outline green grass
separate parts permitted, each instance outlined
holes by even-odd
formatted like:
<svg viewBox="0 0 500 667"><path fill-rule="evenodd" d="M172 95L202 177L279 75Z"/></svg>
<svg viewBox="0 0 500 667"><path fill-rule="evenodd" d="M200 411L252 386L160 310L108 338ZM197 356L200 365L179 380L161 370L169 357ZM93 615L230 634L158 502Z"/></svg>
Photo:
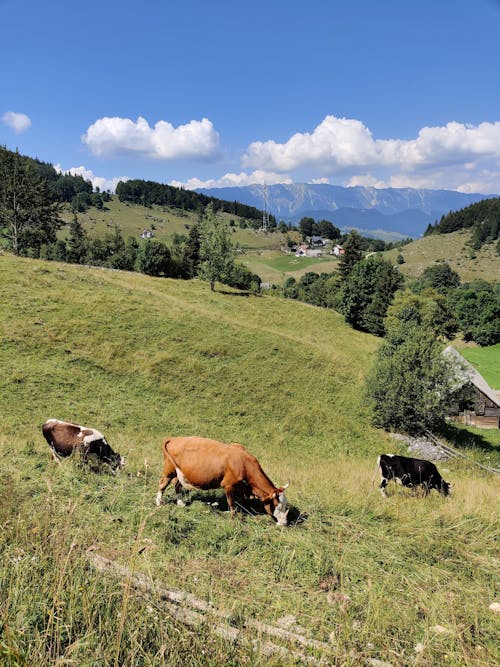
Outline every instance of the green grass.
<svg viewBox="0 0 500 667"><path fill-rule="evenodd" d="M199 219L197 213L171 207L152 206L148 207L119 201L114 195L103 210L89 208L86 212L78 214L78 218L89 235L99 237L112 232L116 224L120 229L123 237L133 236L138 238L144 229L150 229L154 232L155 238L165 243L170 244L175 234L187 235L191 226ZM221 212L220 216L235 224L232 227L234 240L241 248L253 250L266 249L277 249L286 244L286 236L280 233L266 234L249 228L241 229L239 225L240 217ZM67 207L61 214L61 218L67 223L71 222L73 215ZM63 238L68 232L68 228L64 227L60 233Z"/></svg>
<svg viewBox="0 0 500 667"><path fill-rule="evenodd" d="M453 461L440 466L456 491L449 500L435 494L424 500L394 486L389 499L382 499L373 483L376 456L383 451L404 452L401 446L371 426L363 398L364 381L380 340L347 328L337 313L277 298L247 296L220 286L214 294L203 282L154 279L138 274L19 259L0 254L0 322L2 329L0 392L0 657L8 665L201 665L300 665L304 661L265 657L262 641L244 623L249 618L276 625L290 615L306 636L331 644L331 649L313 652L334 665L362 665L375 658L396 665L497 665L497 620L487 606L497 598L498 480L479 468ZM153 502L161 469L161 440L168 434L196 434L245 443L276 484L291 479L288 497L294 511L307 513L309 519L289 529L277 529L267 516L232 519L203 501L222 501L223 493L197 494L186 509L168 502L156 509ZM95 550L139 573L155 577L165 588L185 590L216 605L249 640L257 639L255 651L214 635L209 624L195 630L166 614L158 597L136 591L129 581L97 572L88 562ZM96 426L105 432L112 446L127 458L127 466L120 475L95 474L69 460L53 465L39 427L50 416ZM486 440L472 432L466 455L483 462L499 460L500 434L491 432ZM328 591L328 582L339 573L340 589ZM344 604L334 597L338 591L350 599Z"/></svg>
<svg viewBox="0 0 500 667"><path fill-rule="evenodd" d="M459 348L460 353L478 370L490 386L492 388L500 391L500 344L488 347L468 346L464 346Z"/></svg>
<svg viewBox="0 0 500 667"><path fill-rule="evenodd" d="M318 273L324 272L329 273L337 270L338 266L338 259L328 256L317 258L302 257L298 258L291 254L285 254L280 250L275 250L265 249L260 251L248 252L240 258L240 261L246 265L251 271L259 275L263 281L273 283L279 285L283 284L288 277L293 277L297 280L306 273L310 271Z"/></svg>
<svg viewBox="0 0 500 667"><path fill-rule="evenodd" d="M495 249L495 243L485 244L479 251L473 251L468 243L470 239L470 231L461 231L450 234L434 234L418 239L399 249L394 249L383 253L388 260L395 263L398 255L403 254L405 263L398 266L403 275L415 277L421 275L425 268L437 262L447 262L458 274L463 282L468 282L478 279L483 279L491 282L500 279L500 261Z"/></svg>

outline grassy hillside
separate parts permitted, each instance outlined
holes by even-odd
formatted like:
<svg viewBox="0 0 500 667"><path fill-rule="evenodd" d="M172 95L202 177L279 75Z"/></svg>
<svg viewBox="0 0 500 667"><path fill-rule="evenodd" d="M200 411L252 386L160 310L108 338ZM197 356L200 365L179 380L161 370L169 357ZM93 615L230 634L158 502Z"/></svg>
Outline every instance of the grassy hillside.
<svg viewBox="0 0 500 667"><path fill-rule="evenodd" d="M304 656L269 657L266 639L250 622L264 622L322 643L311 648L295 647L313 659L325 658L330 664L364 665L378 659L394 665L492 665L497 663L496 620L489 606L496 598L497 479L479 468L455 462L447 463L445 477L454 484L455 493L449 500L434 494L424 500L393 487L390 499L382 499L372 482L378 453L405 450L370 425L362 394L363 382L380 341L347 328L336 313L270 297L251 297L226 289L212 293L204 283L149 278L143 275L14 258L0 254L0 320L2 328L0 391L0 555L0 661L12 665L264 665L305 665ZM196 434L245 443L277 484L291 479L288 495L295 516L304 512L309 518L287 529L277 529L267 516L232 519L205 500L223 502L222 493L198 494L186 509L167 503L155 509L154 498L161 467L161 441L167 434ZM100 427L114 447L127 458L127 468L120 475L94 474L71 460L53 465L39 427L50 416ZM251 644L241 645L216 633L210 624L195 629L166 611L160 596L134 588L132 573L154 577L163 588L183 590L213 604ZM498 432L469 438L482 446L466 449L467 455L482 461L493 460L500 444ZM98 572L88 561L96 552L117 562L130 572L119 577Z"/></svg>
<svg viewBox="0 0 500 667"><path fill-rule="evenodd" d="M400 249L395 249L385 252L384 256L395 264L398 253L403 255L405 263L399 266L402 273L408 276L419 276L425 268L439 261L446 261L459 275L463 283L480 278L489 281L500 280L500 259L496 253L495 244L486 244L479 250L472 250L469 244L471 236L469 231L460 231L449 234L435 234L418 239Z"/></svg>
<svg viewBox="0 0 500 667"><path fill-rule="evenodd" d="M169 245L175 233L187 235L190 227L197 221L198 217L196 213L172 207L162 207L158 206L146 207L119 201L117 197L113 196L104 209L90 208L84 213L79 213L78 218L88 233L92 236L101 236L105 233L112 231L115 225L119 225L124 239L131 235L138 238L142 231L146 229L152 229L157 239ZM266 235L248 228L240 230L238 217L225 213L220 213L228 222L234 220L234 240L244 249L278 248L282 245L286 245L286 237L280 233ZM67 208L61 216L68 224L74 215Z"/></svg>

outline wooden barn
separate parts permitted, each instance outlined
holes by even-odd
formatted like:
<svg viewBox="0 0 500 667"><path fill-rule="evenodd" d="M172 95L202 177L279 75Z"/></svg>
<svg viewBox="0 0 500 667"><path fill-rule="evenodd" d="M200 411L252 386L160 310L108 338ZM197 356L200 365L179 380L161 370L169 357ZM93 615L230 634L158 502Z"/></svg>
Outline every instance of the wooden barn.
<svg viewBox="0 0 500 667"><path fill-rule="evenodd" d="M450 418L480 428L500 428L500 392L492 389L478 371L453 347L449 346L443 352L444 356L454 365L456 372L457 388L461 388L457 402L452 408Z"/></svg>

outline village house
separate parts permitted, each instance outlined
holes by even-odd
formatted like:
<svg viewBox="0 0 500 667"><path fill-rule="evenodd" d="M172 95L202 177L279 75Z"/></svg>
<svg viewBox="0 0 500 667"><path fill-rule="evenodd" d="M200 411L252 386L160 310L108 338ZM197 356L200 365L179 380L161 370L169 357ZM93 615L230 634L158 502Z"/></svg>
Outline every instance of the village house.
<svg viewBox="0 0 500 667"><path fill-rule="evenodd" d="M140 235L141 238L144 239L150 239L154 237L154 233L150 230L144 230Z"/></svg>
<svg viewBox="0 0 500 667"><path fill-rule="evenodd" d="M332 249L330 254L332 254L338 257L341 255L343 255L345 251L344 250L341 245L336 244Z"/></svg>
<svg viewBox="0 0 500 667"><path fill-rule="evenodd" d="M455 405L451 407L450 419L462 422L480 428L500 428L500 392L493 390L479 372L452 346L448 346L442 353L454 367L457 386L460 391Z"/></svg>

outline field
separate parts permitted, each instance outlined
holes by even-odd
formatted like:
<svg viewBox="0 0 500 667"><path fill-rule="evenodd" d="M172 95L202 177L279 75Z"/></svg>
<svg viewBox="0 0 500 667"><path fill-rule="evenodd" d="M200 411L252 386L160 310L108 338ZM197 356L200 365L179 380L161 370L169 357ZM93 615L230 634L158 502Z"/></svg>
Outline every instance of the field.
<svg viewBox="0 0 500 667"><path fill-rule="evenodd" d="M484 348L476 346L462 346L458 348L461 354L480 372L491 388L500 391L500 344Z"/></svg>
<svg viewBox="0 0 500 667"><path fill-rule="evenodd" d="M260 276L263 282L273 283L277 285L282 285L288 277L294 277L297 281L302 276L309 271L320 273L330 273L337 270L338 266L338 260L334 257L328 255L320 258L297 257L293 254L287 255L280 251L264 250L257 252L249 252L239 259L243 263L253 272Z"/></svg>
<svg viewBox="0 0 500 667"><path fill-rule="evenodd" d="M170 244L175 234L187 235L190 227L199 219L197 213L172 207L153 206L150 208L121 201L114 195L102 211L91 207L84 213L79 213L78 218L88 233L92 236L101 236L112 231L115 225L119 227L124 238L131 236L138 238L144 229L149 229L153 231L155 238L165 243ZM242 230L239 226L239 218L226 213L219 214L229 222L233 221L233 232L235 242L244 250L277 249L286 244L286 236L280 233L266 234L247 228ZM68 208L61 213L61 218L68 223L72 220L73 215ZM63 236L67 233L68 229L64 227L62 231Z"/></svg>
<svg viewBox="0 0 500 667"><path fill-rule="evenodd" d="M398 265L403 275L415 277L421 274L425 268L437 262L446 261L459 275L463 283L479 279L490 281L500 280L500 262L495 250L495 243L485 244L479 251L473 251L468 244L470 237L470 231L460 231L450 234L441 235L437 234L428 236L418 239L399 249L394 249L383 253L388 260L395 263L398 254L402 254L406 263Z"/></svg>
<svg viewBox="0 0 500 667"><path fill-rule="evenodd" d="M86 667L213 665L461 665L498 665L498 618L489 605L498 601L498 478L470 463L453 460L439 466L455 489L450 499L434 493L425 500L394 486L384 501L373 482L377 455L382 452L406 453L400 444L371 426L363 397L364 380L380 341L346 327L339 314L287 300L250 296L219 286L214 294L204 282L148 278L144 275L15 258L0 254L0 321L2 329L0 392L0 664L16 666L76 665ZM170 434L196 434L245 443L277 485L291 479L287 493L294 520L289 528L279 530L267 516L227 516L222 491L195 495L186 509L175 506L167 489L163 507L154 507L163 438ZM72 420L103 429L111 445L127 458L127 467L117 475L90 471L75 459L51 464L40 426L49 417ZM495 431L462 431L463 452L473 461L499 465L500 434ZM175 614L161 589L186 592L217 611L198 627L189 615ZM104 572L93 566L97 555L116 564Z"/></svg>

